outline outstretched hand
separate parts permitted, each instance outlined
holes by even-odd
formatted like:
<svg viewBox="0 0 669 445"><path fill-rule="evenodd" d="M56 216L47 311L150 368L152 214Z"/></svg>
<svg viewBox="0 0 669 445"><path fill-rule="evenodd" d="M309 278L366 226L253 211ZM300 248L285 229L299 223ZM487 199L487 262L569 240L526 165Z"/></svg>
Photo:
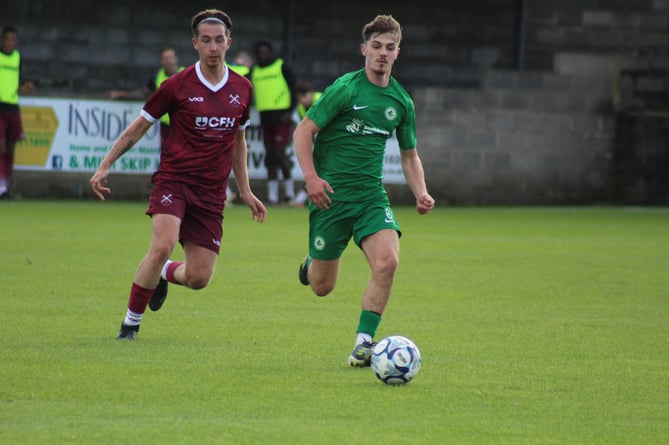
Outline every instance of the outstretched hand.
<svg viewBox="0 0 669 445"><path fill-rule="evenodd" d="M240 198L251 210L251 214L252 220L257 220L257 222L262 223L266 218L267 214L267 210L263 203L252 193L247 195L240 194Z"/></svg>
<svg viewBox="0 0 669 445"><path fill-rule="evenodd" d="M93 191L98 197L99 199L104 201L106 199L104 195L111 195L111 189L107 185L107 180L109 173L109 171L105 169L98 169L90 179L90 183Z"/></svg>

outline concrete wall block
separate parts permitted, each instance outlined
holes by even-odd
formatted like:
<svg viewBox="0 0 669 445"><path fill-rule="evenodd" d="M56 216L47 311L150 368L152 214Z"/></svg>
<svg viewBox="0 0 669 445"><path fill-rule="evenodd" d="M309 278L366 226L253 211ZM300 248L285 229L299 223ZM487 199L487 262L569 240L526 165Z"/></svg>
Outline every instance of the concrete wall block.
<svg viewBox="0 0 669 445"><path fill-rule="evenodd" d="M508 172L510 168L511 164L511 154L506 151L499 151L488 151L483 154L482 161L483 167L486 171L499 172Z"/></svg>
<svg viewBox="0 0 669 445"><path fill-rule="evenodd" d="M547 114L543 112L529 111L516 110L512 111L514 122L513 130L521 132L536 132L540 131L550 124L547 120Z"/></svg>
<svg viewBox="0 0 669 445"><path fill-rule="evenodd" d="M539 111L563 113L581 113L589 110L593 107L591 99L594 100L590 95L584 92L579 92L573 93L567 90L563 92L534 92L531 96L531 108ZM596 96L597 100L601 101L600 97Z"/></svg>
<svg viewBox="0 0 669 445"><path fill-rule="evenodd" d="M655 11L668 12L669 10L669 0L652 0L652 9Z"/></svg>
<svg viewBox="0 0 669 445"><path fill-rule="evenodd" d="M498 48L487 46L483 46L485 47L474 48L471 53L471 63L476 66L483 67L491 67L496 65L500 58L500 51Z"/></svg>
<svg viewBox="0 0 669 445"><path fill-rule="evenodd" d="M557 52L554 57L554 69L556 73L563 75L570 75L604 79L614 77L618 72L621 66L621 56L617 54L597 54L586 52L582 53L574 52Z"/></svg>
<svg viewBox="0 0 669 445"><path fill-rule="evenodd" d="M603 10L588 10L584 11L583 10L582 23L584 26L593 27L604 27L613 28L617 23L617 15L613 11Z"/></svg>
<svg viewBox="0 0 669 445"><path fill-rule="evenodd" d="M467 140L467 144L470 148L482 151L486 151L493 150L496 146L497 138L497 134L493 131L482 129L475 128L471 130L468 134Z"/></svg>
<svg viewBox="0 0 669 445"><path fill-rule="evenodd" d="M571 113L546 113L546 121L550 123L550 128L560 133L564 133L572 131L577 127L574 120L574 115Z"/></svg>
<svg viewBox="0 0 669 445"><path fill-rule="evenodd" d="M437 148L442 146L442 150L447 150L454 146L463 146L464 137L457 136L453 128L449 127L435 126L431 126L419 131L417 137L419 146L423 147L423 141L431 147Z"/></svg>
<svg viewBox="0 0 669 445"><path fill-rule="evenodd" d="M499 107L504 109L519 110L526 110L530 109L530 97L525 91L507 90L497 92L498 96L497 102Z"/></svg>
<svg viewBox="0 0 669 445"><path fill-rule="evenodd" d="M641 13L626 15L626 19L622 19L622 23L631 22L629 26L637 30L643 30L644 32L651 31L665 33L669 25L669 14L665 13L656 13Z"/></svg>
<svg viewBox="0 0 669 445"><path fill-rule="evenodd" d="M433 112L441 110L445 110L447 94L445 88L429 87L418 89L411 93L414 103L416 107L420 106L425 111Z"/></svg>
<svg viewBox="0 0 669 445"><path fill-rule="evenodd" d="M518 71L494 70L487 70L483 76L482 82L484 87L490 89L511 89L517 86Z"/></svg>
<svg viewBox="0 0 669 445"><path fill-rule="evenodd" d="M491 109L486 112L486 127L496 132L509 131L513 128L515 124L514 113L510 111L498 109Z"/></svg>
<svg viewBox="0 0 669 445"><path fill-rule="evenodd" d="M538 72L531 72L522 72L518 73L517 84L517 89L526 90L533 90L542 88L544 79L544 73Z"/></svg>
<svg viewBox="0 0 669 445"><path fill-rule="evenodd" d="M541 85L544 90L558 90L562 91L570 89L574 87L571 76L563 76L553 73L543 73Z"/></svg>
<svg viewBox="0 0 669 445"><path fill-rule="evenodd" d="M454 110L454 125L457 127L470 128L472 127L477 128L481 128L485 127L486 121L486 115L484 112L463 110Z"/></svg>
<svg viewBox="0 0 669 445"><path fill-rule="evenodd" d="M482 159L481 152L474 150L456 150L451 153L452 164L452 168L461 173L466 171L469 172L482 169Z"/></svg>

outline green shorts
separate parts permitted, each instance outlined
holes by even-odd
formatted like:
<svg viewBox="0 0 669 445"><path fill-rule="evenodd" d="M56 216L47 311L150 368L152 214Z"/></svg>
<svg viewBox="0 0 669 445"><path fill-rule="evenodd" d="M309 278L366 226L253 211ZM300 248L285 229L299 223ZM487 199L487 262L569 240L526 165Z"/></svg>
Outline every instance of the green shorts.
<svg viewBox="0 0 669 445"><path fill-rule="evenodd" d="M328 210L319 209L310 204L309 227L309 254L312 258L322 260L334 260L340 258L352 237L359 248L362 240L366 237L384 229L393 229L401 236L401 231L387 199L368 202L333 202Z"/></svg>

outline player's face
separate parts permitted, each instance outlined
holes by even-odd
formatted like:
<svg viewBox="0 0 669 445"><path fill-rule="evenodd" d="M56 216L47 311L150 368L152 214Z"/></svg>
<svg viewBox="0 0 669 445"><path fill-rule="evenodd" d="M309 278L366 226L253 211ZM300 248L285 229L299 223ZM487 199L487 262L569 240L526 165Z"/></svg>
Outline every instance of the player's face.
<svg viewBox="0 0 669 445"><path fill-rule="evenodd" d="M379 75L390 74L393 65L399 54L399 46L395 33L374 34L366 43L361 45L361 51L365 58L365 65L367 69Z"/></svg>
<svg viewBox="0 0 669 445"><path fill-rule="evenodd" d="M233 39L227 37L225 26L221 24L209 23L203 23L198 27L199 33L197 37L193 39L194 48L198 51L201 62L210 67L214 67L223 66L226 54Z"/></svg>

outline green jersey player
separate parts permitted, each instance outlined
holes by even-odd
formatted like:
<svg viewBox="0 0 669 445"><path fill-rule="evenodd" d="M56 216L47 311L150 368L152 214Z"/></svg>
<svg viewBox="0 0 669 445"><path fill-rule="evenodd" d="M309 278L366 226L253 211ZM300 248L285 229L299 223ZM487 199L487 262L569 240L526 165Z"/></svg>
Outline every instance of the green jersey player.
<svg viewBox="0 0 669 445"><path fill-rule="evenodd" d="M299 277L302 284L309 285L316 295L325 296L335 288L342 254L351 238L364 253L371 270L371 277L362 297L362 307L354 350L348 360L350 366L369 366L374 338L390 296L395 273L399 264L399 238L401 233L382 183L382 170L386 141L395 132L400 146L401 164L408 184L416 199L416 210L422 215L434 208L434 200L427 191L422 164L416 150L415 113L413 102L407 92L391 75L392 67L399 54L402 27L392 16L380 15L363 27L361 52L365 59L365 68L343 75L327 88L294 131L294 146L304 177L309 200L309 253L300 267Z"/></svg>

